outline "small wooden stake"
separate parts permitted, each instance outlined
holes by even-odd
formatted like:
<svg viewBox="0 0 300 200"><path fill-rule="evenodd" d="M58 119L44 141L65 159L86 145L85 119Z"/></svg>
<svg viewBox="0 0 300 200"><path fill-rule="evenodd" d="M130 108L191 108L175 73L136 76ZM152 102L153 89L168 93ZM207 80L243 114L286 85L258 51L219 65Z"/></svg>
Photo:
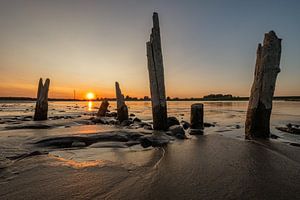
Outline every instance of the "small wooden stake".
<svg viewBox="0 0 300 200"><path fill-rule="evenodd" d="M117 108L117 117L120 122L125 121L123 120L128 120L128 109L125 103L124 96L121 92L121 90L119 86L119 83L117 82L115 82L116 92Z"/></svg>
<svg viewBox="0 0 300 200"><path fill-rule="evenodd" d="M276 80L277 76L280 71L279 64L280 66L281 48L281 40L276 35L274 31L269 31L271 32L265 34L263 45L259 44L257 51L257 56L255 69L254 80L251 91L248 107L245 125L245 139L251 139L256 137L263 138L269 138L270 134L270 119L272 108L272 101L274 93Z"/></svg>
<svg viewBox="0 0 300 200"><path fill-rule="evenodd" d="M36 105L35 110L34 117L34 121L36 121L47 120L48 106L48 94L50 82L50 79L46 79L44 86L42 78L40 78L38 88Z"/></svg>
<svg viewBox="0 0 300 200"><path fill-rule="evenodd" d="M201 103L191 104L191 114L190 119L191 123L190 130L190 134L201 134L203 133L204 125L203 117L204 115L203 104Z"/></svg>
<svg viewBox="0 0 300 200"><path fill-rule="evenodd" d="M104 100L103 100L97 114L98 117L102 117L105 116L105 115L107 111L108 105L109 107L109 103L106 99Z"/></svg>

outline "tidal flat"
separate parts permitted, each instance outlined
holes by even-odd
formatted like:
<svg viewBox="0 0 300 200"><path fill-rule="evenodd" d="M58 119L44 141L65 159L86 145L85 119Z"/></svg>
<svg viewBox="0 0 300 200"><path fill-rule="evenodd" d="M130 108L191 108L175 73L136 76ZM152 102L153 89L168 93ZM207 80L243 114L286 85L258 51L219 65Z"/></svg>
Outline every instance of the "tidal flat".
<svg viewBox="0 0 300 200"><path fill-rule="evenodd" d="M204 121L213 125L204 129L204 135L191 136L186 129L187 138L182 140L168 135L163 132L158 132L141 127L138 120L132 124L124 126L113 124L96 123L93 118L101 102L49 102L49 119L45 121L32 121L35 102L19 102L7 101L0 104L0 199L63 199L67 198L78 199L181 199L197 199L201 198L224 199L297 199L300 195L300 135L280 131L275 127L284 126L288 124L300 124L300 102L274 101L271 119L271 131L274 136L270 140L264 141L259 140L249 141L244 139L244 125L247 106L247 102L240 101L234 102L204 102ZM129 101L127 104L132 118L138 118L144 123L151 124L151 102ZM189 122L191 102L168 102L168 116L174 116L181 122ZM143 147L138 138L155 134L161 140L163 145ZM115 102L110 102L109 112L114 112L116 108Z"/></svg>

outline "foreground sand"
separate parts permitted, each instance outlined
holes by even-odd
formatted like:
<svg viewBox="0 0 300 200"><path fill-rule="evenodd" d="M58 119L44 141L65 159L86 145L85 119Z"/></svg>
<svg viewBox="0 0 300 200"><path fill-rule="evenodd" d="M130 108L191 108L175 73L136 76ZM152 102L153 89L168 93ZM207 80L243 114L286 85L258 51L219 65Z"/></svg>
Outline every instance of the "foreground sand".
<svg viewBox="0 0 300 200"><path fill-rule="evenodd" d="M127 152L121 151L110 156L121 158L109 162L110 159L101 159L97 161L73 162L50 155L42 155L26 158L15 162L9 167L0 170L0 199L136 199L297 199L300 195L300 151L299 147L292 146L274 141L266 142L252 142L225 137L217 134L211 134L180 141L176 141L163 148L149 149L147 154L138 162L134 162L134 152ZM110 157L109 153L106 158Z"/></svg>

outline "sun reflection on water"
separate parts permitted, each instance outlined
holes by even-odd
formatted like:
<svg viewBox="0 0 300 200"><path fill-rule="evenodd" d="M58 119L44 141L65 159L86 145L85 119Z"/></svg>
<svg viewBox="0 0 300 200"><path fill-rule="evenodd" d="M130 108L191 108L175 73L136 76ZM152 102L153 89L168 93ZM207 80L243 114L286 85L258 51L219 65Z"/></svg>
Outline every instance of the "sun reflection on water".
<svg viewBox="0 0 300 200"><path fill-rule="evenodd" d="M88 104L88 111L92 111L93 102L91 101L89 101Z"/></svg>

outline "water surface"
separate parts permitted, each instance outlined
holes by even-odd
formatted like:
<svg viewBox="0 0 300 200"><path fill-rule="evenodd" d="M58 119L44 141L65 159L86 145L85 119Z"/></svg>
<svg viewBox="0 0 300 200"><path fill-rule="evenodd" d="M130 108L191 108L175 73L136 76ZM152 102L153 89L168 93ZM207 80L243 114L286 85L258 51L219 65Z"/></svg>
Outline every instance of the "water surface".
<svg viewBox="0 0 300 200"><path fill-rule="evenodd" d="M214 131L223 132L228 132L237 127L243 129L245 120L248 101L204 101L204 113L204 118L206 122L214 123L217 125L214 129L210 129L206 132L209 133ZM271 118L271 131L284 139L300 142L300 138L299 136L279 131L274 127L279 126L284 126L289 123L300 124L300 102L294 101L273 101L273 108ZM66 102L51 102L49 104L49 117L55 116L76 115L88 115L96 112L101 102L96 101L92 102L78 102L74 101ZM0 104L0 118L33 115L35 104L34 102L6 102L2 101ZM190 108L193 103L198 103L200 102L186 101L172 101L168 103L168 115L177 117L180 120L190 121ZM127 104L129 109L129 113L134 113L139 118L146 121L152 121L151 106L151 101L128 101ZM110 103L109 110L115 111L116 107L116 103L112 100ZM243 131L239 131L241 137L243 135Z"/></svg>

